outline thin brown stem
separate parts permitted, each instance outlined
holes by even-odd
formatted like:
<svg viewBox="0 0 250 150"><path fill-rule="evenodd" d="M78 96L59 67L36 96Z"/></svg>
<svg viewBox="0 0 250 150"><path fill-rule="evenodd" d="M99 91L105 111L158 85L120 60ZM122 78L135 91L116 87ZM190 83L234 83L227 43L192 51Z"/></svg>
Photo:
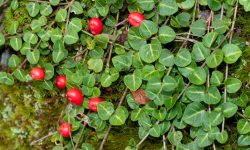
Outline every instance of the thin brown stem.
<svg viewBox="0 0 250 150"><path fill-rule="evenodd" d="M168 21L170 20L170 16L168 16L166 20L162 26L167 25Z"/></svg>
<svg viewBox="0 0 250 150"><path fill-rule="evenodd" d="M104 33L110 30L115 28L120 25L128 21L128 19L126 19L120 22L115 26L104 31L101 33Z"/></svg>

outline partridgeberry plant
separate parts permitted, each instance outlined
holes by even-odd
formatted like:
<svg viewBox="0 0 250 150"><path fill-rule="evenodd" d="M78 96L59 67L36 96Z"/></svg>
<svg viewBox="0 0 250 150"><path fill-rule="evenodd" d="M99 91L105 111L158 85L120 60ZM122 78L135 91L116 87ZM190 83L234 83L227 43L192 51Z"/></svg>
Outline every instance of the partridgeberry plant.
<svg viewBox="0 0 250 150"><path fill-rule="evenodd" d="M93 145L86 143L83 137L88 137L90 133L84 131L88 128L92 129L103 140L99 150L105 149L105 143L112 126L121 126L125 128L128 119L138 123L138 136L142 141L135 141L132 136L125 150L137 150L148 136L158 138L163 141L162 149L166 150L168 140L174 150L198 150L206 147L215 149L221 146L225 148L230 137L226 124L236 115L242 117L237 122L238 146L250 146L250 125L249 121L250 115L250 109L247 105L248 96L243 93L237 93L243 84L240 80L228 74L228 68L239 59L245 46L245 41L234 35L235 24L238 8L242 7L246 12L250 11L250 2L245 0L125 0L95 0L93 8L87 10L89 21L88 26L83 26L83 11L85 7L86 0L78 1L73 0L64 2L59 0L41 1L29 0L26 6L26 10L33 19L29 25L24 28L20 26L18 21L13 21L11 26L6 26L4 32L0 34L0 45L9 44L15 52L9 59L8 65L12 68L12 73L0 72L0 83L12 86L16 82L26 82L30 75L34 79L33 84L50 91L56 87L67 90L66 95L69 101L63 119L64 123L57 127L58 131L51 137L57 145L52 150L94 150ZM103 94L100 89L111 87L122 82L127 86L117 108L111 101L99 98ZM18 0L13 0L10 5L13 10L18 8ZM29 64L29 70L23 69L24 64ZM189 142L183 140L183 136L189 136ZM208 12L208 16L201 16L202 12ZM124 98L130 108L123 103ZM0 0L0 5L5 2ZM140 101L147 101L145 104Z"/></svg>

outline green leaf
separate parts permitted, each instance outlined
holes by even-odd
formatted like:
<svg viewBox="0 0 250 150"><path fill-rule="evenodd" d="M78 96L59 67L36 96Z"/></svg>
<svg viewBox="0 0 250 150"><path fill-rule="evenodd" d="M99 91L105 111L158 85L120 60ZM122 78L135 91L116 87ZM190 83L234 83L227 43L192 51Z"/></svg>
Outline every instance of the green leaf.
<svg viewBox="0 0 250 150"><path fill-rule="evenodd" d="M159 30L159 34L158 38L161 43L165 44L171 42L175 39L176 35L174 31L171 27L167 26L163 25L165 26L162 26Z"/></svg>
<svg viewBox="0 0 250 150"><path fill-rule="evenodd" d="M189 86L185 92L185 95L191 100L197 102L201 102L204 96L205 88L205 86L203 85L192 85L190 86Z"/></svg>
<svg viewBox="0 0 250 150"><path fill-rule="evenodd" d="M190 29L192 33L199 37L200 37L205 34L206 29L207 25L206 21L202 19L196 21L191 25Z"/></svg>
<svg viewBox="0 0 250 150"><path fill-rule="evenodd" d="M39 60L40 56L40 53L38 49L35 49L33 52L29 51L26 56L28 61L32 64L37 64Z"/></svg>
<svg viewBox="0 0 250 150"><path fill-rule="evenodd" d="M241 120L238 120L237 125L237 130L239 133L240 134L246 134L250 132L250 124L247 120L243 119L239 119Z"/></svg>
<svg viewBox="0 0 250 150"><path fill-rule="evenodd" d="M83 83L82 81L83 85L90 87L94 87L95 81L96 83L95 78L93 74L87 74L85 75L84 75L83 79Z"/></svg>
<svg viewBox="0 0 250 150"><path fill-rule="evenodd" d="M38 3L30 2L29 3L26 7L26 8L28 12L31 17L35 17L39 12L40 8L40 5Z"/></svg>
<svg viewBox="0 0 250 150"><path fill-rule="evenodd" d="M93 58L89 59L88 63L87 61L88 67L89 69L94 70L97 74L97 72L101 72L103 68L103 64L102 59L91 59Z"/></svg>
<svg viewBox="0 0 250 150"><path fill-rule="evenodd" d="M229 64L235 63L242 54L242 52L239 47L234 44L228 44L226 45L222 48L222 49L224 56L224 61Z"/></svg>
<svg viewBox="0 0 250 150"><path fill-rule="evenodd" d="M14 80L11 74L9 72L6 77L5 84L8 85L13 85L14 84Z"/></svg>
<svg viewBox="0 0 250 150"><path fill-rule="evenodd" d="M182 9L186 9L186 10L190 9L194 6L195 0L187 0L181 3L181 7Z"/></svg>
<svg viewBox="0 0 250 150"><path fill-rule="evenodd" d="M52 150L63 150L63 148L59 146L55 146L55 148L54 146Z"/></svg>
<svg viewBox="0 0 250 150"><path fill-rule="evenodd" d="M186 49L181 49L175 58L174 63L175 61L175 64L179 67L184 67L190 64L191 62L191 56L190 52Z"/></svg>
<svg viewBox="0 0 250 150"><path fill-rule="evenodd" d="M154 124L154 126L150 129L149 130L149 134L154 137L160 137L161 129L159 125L158 124Z"/></svg>
<svg viewBox="0 0 250 150"><path fill-rule="evenodd" d="M142 38L139 31L140 28L138 27L132 27L129 29L128 36L128 41L132 48L136 50L140 50L141 47L145 45L146 45L147 41L146 43L146 39Z"/></svg>
<svg viewBox="0 0 250 150"><path fill-rule="evenodd" d="M216 32L211 32L207 34L206 34L202 40L203 44L207 47L211 47L214 42L217 38L218 37L218 33Z"/></svg>
<svg viewBox="0 0 250 150"><path fill-rule="evenodd" d="M99 14L97 10L97 8L92 8L88 10L88 16L91 18L99 18Z"/></svg>
<svg viewBox="0 0 250 150"><path fill-rule="evenodd" d="M219 103L221 99L221 95L219 90L215 87L214 86L210 86L207 91L209 93L205 94L204 99L203 99L206 104L215 104Z"/></svg>
<svg viewBox="0 0 250 150"><path fill-rule="evenodd" d="M242 86L242 82L238 79L234 78L229 78L225 80L224 83L226 87L228 93L234 93L238 91L241 87Z"/></svg>
<svg viewBox="0 0 250 150"><path fill-rule="evenodd" d="M126 97L127 102L131 109L136 109L140 107L138 106L139 104L140 103L136 102L132 94L128 94ZM132 114L131 113L131 118L132 118ZM130 120L134 121L132 119ZM1 80L1 75L0 78Z"/></svg>
<svg viewBox="0 0 250 150"><path fill-rule="evenodd" d="M52 64L50 63L46 63L44 66L45 75L45 79L48 80L52 79L54 75L54 68Z"/></svg>
<svg viewBox="0 0 250 150"><path fill-rule="evenodd" d="M94 147L90 146L92 145L88 143L83 143L82 146L82 150L95 150Z"/></svg>
<svg viewBox="0 0 250 150"><path fill-rule="evenodd" d="M224 117L230 118L231 117L237 112L238 106L232 103L228 102L224 103L223 103L221 108L222 108L223 113Z"/></svg>
<svg viewBox="0 0 250 150"><path fill-rule="evenodd" d="M158 10L160 15L163 16L169 16L174 14L178 11L178 7L177 4L175 0L160 0L160 2L158 6Z"/></svg>
<svg viewBox="0 0 250 150"><path fill-rule="evenodd" d="M248 118L250 118L250 106L249 106L245 109L244 114L244 116ZM1 82L1 73L0 75L0 84Z"/></svg>
<svg viewBox="0 0 250 150"><path fill-rule="evenodd" d="M5 83L7 78L7 73L5 72L0 72L0 83Z"/></svg>
<svg viewBox="0 0 250 150"><path fill-rule="evenodd" d="M45 16L49 16L52 12L53 10L51 6L46 3L42 3L41 5L40 3L40 11L41 15Z"/></svg>
<svg viewBox="0 0 250 150"><path fill-rule="evenodd" d="M50 34L52 42L54 43L58 40L62 38L62 30L58 28L55 29L54 28Z"/></svg>
<svg viewBox="0 0 250 150"><path fill-rule="evenodd" d="M74 68L76 65L76 63L74 59L70 57L69 56L66 60L66 61L64 65L66 68Z"/></svg>
<svg viewBox="0 0 250 150"><path fill-rule="evenodd" d="M105 25L111 27L112 27L116 26L117 22L115 18L113 16L109 15L106 19L105 21Z"/></svg>
<svg viewBox="0 0 250 150"><path fill-rule="evenodd" d="M210 49L205 47L202 42L196 42L193 47L193 50L191 54L193 60L197 62L203 61L204 60L209 56L211 51Z"/></svg>
<svg viewBox="0 0 250 150"><path fill-rule="evenodd" d="M103 34L97 34L99 35L95 35L94 39L96 44L102 48L105 49L107 49L107 45L109 41L109 37L107 35Z"/></svg>
<svg viewBox="0 0 250 150"><path fill-rule="evenodd" d="M66 32L66 36L64 38L64 42L69 45L76 43L79 39L79 37L76 31L72 29L68 29Z"/></svg>
<svg viewBox="0 0 250 150"><path fill-rule="evenodd" d="M137 0L137 2L138 6L142 8L144 10L149 11L153 9L155 5L155 2L152 0L145 0L147 1L143 0Z"/></svg>
<svg viewBox="0 0 250 150"><path fill-rule="evenodd" d="M30 32L28 32L24 34L23 39L25 42L32 44L36 44L38 40L38 39L37 35Z"/></svg>
<svg viewBox="0 0 250 150"><path fill-rule="evenodd" d="M215 29L214 32L218 32L220 34L224 34L226 32L227 26L225 21L223 20L215 20L212 24L212 25L214 28Z"/></svg>
<svg viewBox="0 0 250 150"><path fill-rule="evenodd" d="M140 29L139 30L140 34L142 37L148 39L146 38L150 38L150 37L158 32L158 28L156 24L157 23L151 22L153 21L143 20L141 23L140 27L139 27Z"/></svg>
<svg viewBox="0 0 250 150"><path fill-rule="evenodd" d="M128 5L128 10L130 13L134 12L138 12L142 14L144 13L144 11L143 9L139 7L137 3L133 3L133 4ZM146 14L144 14L144 15L145 15Z"/></svg>
<svg viewBox="0 0 250 150"><path fill-rule="evenodd" d="M215 141L209 137L209 132L202 131L204 130L201 128L198 130L197 137L197 143L199 147L206 147L210 145Z"/></svg>
<svg viewBox="0 0 250 150"><path fill-rule="evenodd" d="M132 65L132 58L128 56L124 55L118 55L120 56L116 56L112 58L112 61L115 67L118 71L121 71L122 69L129 70L131 65ZM131 28L130 29L131 31Z"/></svg>
<svg viewBox="0 0 250 150"><path fill-rule="evenodd" d="M215 54L212 54L206 58L206 62L208 66L208 67L213 68L214 68L220 65L223 59L223 54L222 50L218 49L219 50L216 50Z"/></svg>
<svg viewBox="0 0 250 150"><path fill-rule="evenodd" d="M250 145L250 136L248 135L240 135L238 138L237 144L240 146L246 146Z"/></svg>
<svg viewBox="0 0 250 150"><path fill-rule="evenodd" d="M141 86L142 82L142 75L141 70L137 69L136 69L133 74L134 75L126 75L124 78L124 82L127 87L132 91L135 91Z"/></svg>
<svg viewBox="0 0 250 150"><path fill-rule="evenodd" d="M189 75L193 74L194 70L197 66L197 65L194 61L190 61L192 62L187 66L182 68L183 67L178 67L178 69L184 77L188 77Z"/></svg>
<svg viewBox="0 0 250 150"><path fill-rule="evenodd" d="M83 13L83 8L81 4L77 1L74 1L72 6L70 8L70 12L73 12L78 15Z"/></svg>
<svg viewBox="0 0 250 150"><path fill-rule="evenodd" d="M216 126L222 123L223 119L223 117L222 113L217 112L215 111L211 111L213 112L209 113L209 122L211 125L212 126Z"/></svg>
<svg viewBox="0 0 250 150"><path fill-rule="evenodd" d="M195 68L193 73L192 74L188 76L189 81L194 84L199 85L201 85L205 83L206 81L206 73L204 68L198 67L196 68Z"/></svg>
<svg viewBox="0 0 250 150"><path fill-rule="evenodd" d="M2 33L0 33L0 46L4 44L5 43L5 39Z"/></svg>
<svg viewBox="0 0 250 150"><path fill-rule="evenodd" d="M54 6L59 4L60 0L49 0L51 5L55 5Z"/></svg>
<svg viewBox="0 0 250 150"><path fill-rule="evenodd" d="M110 117L114 112L114 107L113 103L104 101L105 102L98 103L97 108L99 117L103 120L108 120Z"/></svg>
<svg viewBox="0 0 250 150"><path fill-rule="evenodd" d="M167 114L167 109L164 107L160 108L160 109L153 112L153 116L157 119L161 121L163 121L165 118Z"/></svg>
<svg viewBox="0 0 250 150"><path fill-rule="evenodd" d="M46 79L43 83L43 88L47 90L53 90L53 83L50 81L46 81Z"/></svg>
<svg viewBox="0 0 250 150"><path fill-rule="evenodd" d="M185 12L183 13L181 13L176 16L176 19L179 24L183 27L185 27L189 26L190 14Z"/></svg>
<svg viewBox="0 0 250 150"><path fill-rule="evenodd" d="M108 87L112 84L111 77L108 73L103 73L101 77L101 85L104 87Z"/></svg>
<svg viewBox="0 0 250 150"><path fill-rule="evenodd" d="M30 25L30 26L32 30L32 32L39 32L41 28L41 25L40 25L38 20L34 19L34 21L33 19Z"/></svg>
<svg viewBox="0 0 250 150"><path fill-rule="evenodd" d="M159 72L156 70L155 69L153 65L149 64L150 65L145 65L142 70L142 79L145 80L150 80L155 77L158 78L159 76Z"/></svg>
<svg viewBox="0 0 250 150"><path fill-rule="evenodd" d="M18 0L13 0L11 3L11 7L13 10L17 9L19 5Z"/></svg>
<svg viewBox="0 0 250 150"><path fill-rule="evenodd" d="M8 30L8 33L12 35L16 34L17 32L17 30L19 26L19 22L17 21L13 21L11 25Z"/></svg>
<svg viewBox="0 0 250 150"><path fill-rule="evenodd" d="M62 22L66 21L67 15L67 10L65 9L60 9L57 13L55 19L57 22Z"/></svg>
<svg viewBox="0 0 250 150"><path fill-rule="evenodd" d="M55 49L52 53L52 56L53 60L55 63L59 63L64 57L64 51L60 50L56 51Z"/></svg>
<svg viewBox="0 0 250 150"><path fill-rule="evenodd" d="M118 107L116 110L116 114L110 117L109 120L110 124L113 125L123 125L125 123L126 119L126 114L124 110L123 109L122 107L121 109L122 106Z"/></svg>
<svg viewBox="0 0 250 150"><path fill-rule="evenodd" d="M221 6L221 4L222 0L207 0L207 3L210 9L214 11L216 11L220 10Z"/></svg>
<svg viewBox="0 0 250 150"><path fill-rule="evenodd" d="M9 59L8 64L9 67L17 67L19 63L19 59L17 55L14 54L13 53Z"/></svg>
<svg viewBox="0 0 250 150"><path fill-rule="evenodd" d="M112 4L115 8L120 9L123 7L123 2L126 0L117 0L117 2Z"/></svg>
<svg viewBox="0 0 250 150"><path fill-rule="evenodd" d="M212 75L210 79L210 83L214 86L219 86L222 82L224 78L223 74L219 71L214 71L213 70Z"/></svg>
<svg viewBox="0 0 250 150"><path fill-rule="evenodd" d="M124 48L120 45L116 45L114 46L115 52L116 54L121 55L125 53L125 52Z"/></svg>
<svg viewBox="0 0 250 150"><path fill-rule="evenodd" d="M22 45L22 39L19 37L14 37L16 38L11 38L10 40L10 44L12 48L16 51L19 51L21 49Z"/></svg>
<svg viewBox="0 0 250 150"><path fill-rule="evenodd" d="M222 132L216 135L216 139L219 143L223 144L226 143L227 139L228 139L228 135L227 131L222 131Z"/></svg>
<svg viewBox="0 0 250 150"><path fill-rule="evenodd" d="M160 40L154 39L152 41L151 39L151 44L146 44L141 47L139 53L142 60L148 63L151 63L155 61L160 57L162 48L161 43L158 41Z"/></svg>
<svg viewBox="0 0 250 150"><path fill-rule="evenodd" d="M134 109L132 113L131 114L131 120L133 121L137 121L140 117L142 115L143 111L142 109L138 107L139 108ZM136 106L138 106L137 104Z"/></svg>
<svg viewBox="0 0 250 150"><path fill-rule="evenodd" d="M184 129L187 125L188 124L184 122L183 117L182 117L179 119L177 119L177 117L173 120L173 124L174 124L176 128L180 129Z"/></svg>
<svg viewBox="0 0 250 150"><path fill-rule="evenodd" d="M72 18L70 22L69 23L68 27L70 28L68 29L72 29L76 31L77 32L78 32L82 30L82 23L80 19L78 18Z"/></svg>
<svg viewBox="0 0 250 150"><path fill-rule="evenodd" d="M138 51L132 58L132 66L137 69L142 69L143 68L145 64L141 59Z"/></svg>
<svg viewBox="0 0 250 150"><path fill-rule="evenodd" d="M177 146L177 149L175 150L199 150L198 145L197 147L197 142L193 142L187 145L181 144L180 142Z"/></svg>
<svg viewBox="0 0 250 150"><path fill-rule="evenodd" d="M26 80L26 74L24 70L22 69L18 69L20 70L17 70L14 72L14 76L19 80L25 82ZM0 76L0 78L1 78L1 77Z"/></svg>
<svg viewBox="0 0 250 150"><path fill-rule="evenodd" d="M102 16L106 16L108 14L109 10L109 6L107 5L106 4L103 8L99 9L98 10L99 14Z"/></svg>
<svg viewBox="0 0 250 150"><path fill-rule="evenodd" d="M174 65L174 57L172 53L167 49L162 49L162 50L159 60L160 63L165 66L170 67Z"/></svg>
<svg viewBox="0 0 250 150"><path fill-rule="evenodd" d="M38 35L41 39L43 41L48 41L50 38L49 34L47 34L49 33L44 30L46 29L41 29L38 33Z"/></svg>
<svg viewBox="0 0 250 150"><path fill-rule="evenodd" d="M177 146L180 142L181 144L181 141L183 137L183 136L182 132L178 131L174 132L169 132L168 137L169 141L172 145Z"/></svg>
<svg viewBox="0 0 250 150"><path fill-rule="evenodd" d="M151 128L151 120L149 116L144 112L141 116L138 121L139 125L140 125L146 129L147 130Z"/></svg>
<svg viewBox="0 0 250 150"><path fill-rule="evenodd" d="M161 135L163 135L169 130L171 125L170 121L164 121L164 122L159 124L159 125L161 129Z"/></svg>
<svg viewBox="0 0 250 150"><path fill-rule="evenodd" d="M174 78L170 76L165 76L163 79L163 90L166 91L171 91L175 89L177 85L177 84Z"/></svg>
<svg viewBox="0 0 250 150"><path fill-rule="evenodd" d="M206 113L204 109L204 106L201 104L197 102L193 102L193 103L187 105L187 106L183 114L183 119L186 123L191 125L195 127L197 127L201 126L202 121L204 117L204 116Z"/></svg>
<svg viewBox="0 0 250 150"><path fill-rule="evenodd" d="M152 101L146 104L146 105L142 107L145 112L150 115L153 116L153 113L157 110L158 106Z"/></svg>
<svg viewBox="0 0 250 150"><path fill-rule="evenodd" d="M221 133L220 132L220 129L216 126L217 127L212 127L212 128L209 132L208 136L210 137L208 138L215 139L216 139L217 134Z"/></svg>

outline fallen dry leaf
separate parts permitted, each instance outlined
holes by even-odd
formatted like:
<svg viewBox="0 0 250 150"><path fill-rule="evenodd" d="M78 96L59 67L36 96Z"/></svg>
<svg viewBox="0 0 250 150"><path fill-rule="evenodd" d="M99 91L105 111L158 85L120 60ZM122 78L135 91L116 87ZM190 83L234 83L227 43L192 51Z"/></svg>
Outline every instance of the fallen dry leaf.
<svg viewBox="0 0 250 150"><path fill-rule="evenodd" d="M153 100L150 100L147 96L145 92L145 89L139 89L136 91L131 91L135 100L139 103L145 105L149 102Z"/></svg>

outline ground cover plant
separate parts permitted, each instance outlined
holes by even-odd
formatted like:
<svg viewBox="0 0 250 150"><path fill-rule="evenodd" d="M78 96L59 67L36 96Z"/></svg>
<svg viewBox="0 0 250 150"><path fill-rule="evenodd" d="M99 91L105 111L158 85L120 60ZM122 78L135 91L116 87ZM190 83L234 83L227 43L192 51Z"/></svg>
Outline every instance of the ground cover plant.
<svg viewBox="0 0 250 150"><path fill-rule="evenodd" d="M56 102L66 104L60 115L61 122L57 122L56 130L44 137L37 137L35 141L27 141L29 146L38 148L47 137L54 143L53 150L77 150L110 149L105 144L110 132L118 126L121 133L132 123L136 127L137 137L131 137L126 146L121 148L113 145L114 149L134 150L147 148L142 146L146 139L150 137L161 141L160 149L194 150L205 149L248 149L250 142L250 107L248 107L248 96L241 86L248 87L248 84L243 84L238 75L230 76L229 69L239 62L246 44L245 40L235 35L235 27L238 10L246 12L250 11L250 2L246 0L185 0L129 0L61 1L57 0L43 1L30 0L26 1L12 0L10 4L10 11L20 10L26 12L25 20L18 19L10 21L5 21L5 29L0 35L0 46L10 46L14 51L8 62L11 72L0 72L0 83L6 88L27 83L30 89L39 88L52 93L51 98L58 92L62 96ZM118 100L111 100L106 97L108 91L123 91ZM33 98L34 105L38 110L41 106L40 97ZM101 143L97 145L92 141L87 142L94 134ZM0 5L6 5L9 1L0 0ZM30 127L29 132L34 132L34 128ZM14 145L15 150L21 145Z"/></svg>

